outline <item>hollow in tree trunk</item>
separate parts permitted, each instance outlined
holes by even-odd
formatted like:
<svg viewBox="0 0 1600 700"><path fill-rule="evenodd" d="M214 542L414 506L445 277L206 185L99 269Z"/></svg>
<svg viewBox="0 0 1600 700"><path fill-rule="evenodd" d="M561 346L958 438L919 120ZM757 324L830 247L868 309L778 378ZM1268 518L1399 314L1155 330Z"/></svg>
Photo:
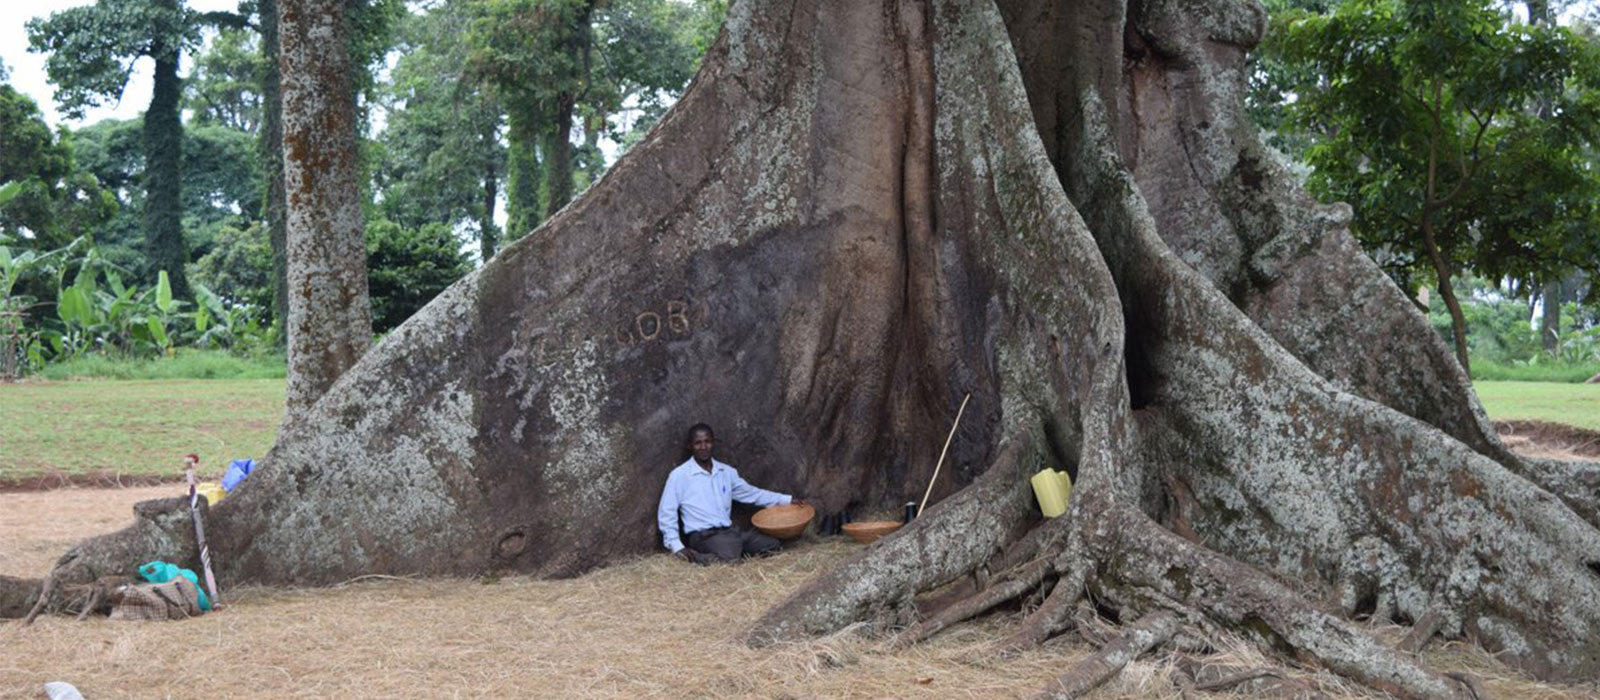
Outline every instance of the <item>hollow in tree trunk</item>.
<svg viewBox="0 0 1600 700"><path fill-rule="evenodd" d="M755 483L812 497L825 512L890 506L920 494L961 396L973 394L930 509L913 523L809 583L748 628L752 644L807 637L866 620L910 643L1013 597L1046 589L1045 601L1006 644L1027 647L1065 628L1084 591L1135 625L1091 672L1064 668L1059 688L1076 688L1179 630L1232 630L1403 697L1455 696L1465 687L1374 641L1346 618L1426 619L1446 636L1470 638L1545 679L1595 679L1600 672L1600 533L1595 528L1596 464L1521 461L1498 442L1450 350L1348 235L1349 208L1311 202L1266 152L1243 113L1244 56L1266 25L1258 5L1207 1L778 0L737 3L695 82L659 126L577 201L445 293L365 356L277 443L256 475L209 515L208 531L224 583L329 583L368 573L471 574L502 570L563 577L658 548L653 508L685 426L703 419L717 427L725 455ZM62 582L87 581L154 556L193 559L181 519L157 510L127 530L82 543L55 567ZM1043 521L1034 507L1027 477L1043 466L1065 467L1078 481L1067 515ZM918 595L978 571L987 585L939 614L918 618Z"/></svg>

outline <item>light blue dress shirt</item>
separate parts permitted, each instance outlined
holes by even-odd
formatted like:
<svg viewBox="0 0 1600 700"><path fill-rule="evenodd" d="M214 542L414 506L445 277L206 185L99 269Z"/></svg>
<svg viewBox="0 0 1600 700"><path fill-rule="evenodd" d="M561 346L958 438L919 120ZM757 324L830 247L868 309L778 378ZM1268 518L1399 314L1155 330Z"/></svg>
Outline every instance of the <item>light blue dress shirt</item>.
<svg viewBox="0 0 1600 700"><path fill-rule="evenodd" d="M740 477L736 469L713 459L713 469L708 473L691 457L670 473L663 491L658 509L658 524L665 545L673 554L683 549L678 530L680 511L684 534L705 529L731 526L731 505L733 500L762 507L791 503L791 496L757 488Z"/></svg>

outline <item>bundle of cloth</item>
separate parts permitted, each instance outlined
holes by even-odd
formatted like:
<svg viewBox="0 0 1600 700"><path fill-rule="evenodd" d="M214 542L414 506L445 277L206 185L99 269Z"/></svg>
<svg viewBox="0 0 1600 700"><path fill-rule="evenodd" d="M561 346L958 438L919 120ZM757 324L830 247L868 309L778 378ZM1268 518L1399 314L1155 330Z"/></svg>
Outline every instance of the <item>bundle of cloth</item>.
<svg viewBox="0 0 1600 700"><path fill-rule="evenodd" d="M123 584L111 592L112 611L110 617L114 620L170 620L197 616L212 609L212 602L198 584L198 578L193 571L157 559L139 567L139 574L148 583L135 583Z"/></svg>

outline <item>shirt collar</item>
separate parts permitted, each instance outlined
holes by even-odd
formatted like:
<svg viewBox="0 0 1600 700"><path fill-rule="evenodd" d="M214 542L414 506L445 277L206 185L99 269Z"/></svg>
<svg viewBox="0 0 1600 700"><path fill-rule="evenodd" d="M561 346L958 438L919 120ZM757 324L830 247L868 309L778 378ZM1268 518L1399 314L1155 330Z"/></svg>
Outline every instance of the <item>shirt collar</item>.
<svg viewBox="0 0 1600 700"><path fill-rule="evenodd" d="M691 472L709 476L732 468L730 466L715 459L712 460L713 464L713 469L709 472L699 466L692 456L679 466L690 468Z"/></svg>

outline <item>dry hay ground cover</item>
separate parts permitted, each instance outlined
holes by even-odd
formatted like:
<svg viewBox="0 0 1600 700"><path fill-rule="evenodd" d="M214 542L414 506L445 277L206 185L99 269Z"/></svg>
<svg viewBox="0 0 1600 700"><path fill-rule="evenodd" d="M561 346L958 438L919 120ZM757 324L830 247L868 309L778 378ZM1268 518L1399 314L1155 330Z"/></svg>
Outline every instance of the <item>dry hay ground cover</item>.
<svg viewBox="0 0 1600 700"><path fill-rule="evenodd" d="M1024 610L1004 611L955 628L907 651L893 651L854 630L810 642L757 651L739 643L739 631L804 581L852 553L858 546L839 538L812 538L777 556L732 567L695 567L661 554L567 580L419 580L373 577L329 589L223 591L229 607L194 620L162 623L44 617L28 628L14 621L0 625L0 698L38 698L45 681L71 681L89 698L494 697L987 698L1027 696L1094 649L1072 632L1016 657L1002 658L992 651ZM37 576L52 556L11 556L18 540L47 537L65 541L106 530L106 521L79 517L78 512L115 509L127 519L132 501L168 495L171 485L126 489L85 489L0 493L0 573ZM1104 698L1178 698L1171 674L1182 663L1217 675L1262 667L1336 698L1380 697L1318 669L1291 666L1235 639L1222 639L1208 653L1164 653L1138 661L1094 696ZM1424 652L1434 667L1480 674L1494 698L1594 698L1597 687L1550 687L1519 677L1483 651L1452 642ZM1263 697L1280 681L1267 677L1210 697ZM55 531L18 525L57 511L65 517ZM1373 630L1393 644L1406 628L1380 625Z"/></svg>
<svg viewBox="0 0 1600 700"><path fill-rule="evenodd" d="M284 383L282 379L221 380L87 381L0 383L0 488L71 483L140 483L181 478L182 456L193 451L202 455L202 466L219 471L228 459L263 456L275 437L283 405Z"/></svg>
<svg viewBox="0 0 1600 700"><path fill-rule="evenodd" d="M530 697L995 698L1030 694L1092 649L1069 633L1017 658L999 658L989 649L1007 632L1004 614L961 626L909 651L891 652L853 631L803 644L754 651L736 641L737 631L805 579L848 554L854 546L834 540L738 567L696 568L662 555L565 581L369 580L330 590L228 592L231 608L186 622L145 623L46 617L28 629L11 622L0 633L0 697L35 697L45 681L66 679L92 698L151 697ZM1498 698L1590 698L1594 689L1554 688L1518 679L1481 652L1452 643L1426 654L1438 666L1488 675L1487 689ZM1324 672L1275 664L1248 645L1225 640L1220 651L1197 660L1237 668L1273 667L1334 697L1375 697ZM1176 698L1180 693L1167 676L1178 660L1169 655L1140 660L1096 695L1100 697ZM1266 688L1258 684L1235 688L1236 696L1257 696ZM1379 633L1398 642L1401 628L1382 628Z"/></svg>

